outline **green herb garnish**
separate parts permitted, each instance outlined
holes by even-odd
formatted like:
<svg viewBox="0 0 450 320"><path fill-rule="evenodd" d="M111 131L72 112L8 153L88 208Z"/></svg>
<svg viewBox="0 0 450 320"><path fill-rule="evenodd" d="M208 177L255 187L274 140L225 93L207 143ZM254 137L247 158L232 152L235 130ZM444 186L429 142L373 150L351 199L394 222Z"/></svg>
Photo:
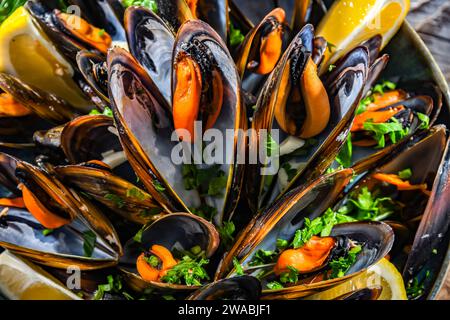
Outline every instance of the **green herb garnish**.
<svg viewBox="0 0 450 320"><path fill-rule="evenodd" d="M233 47L239 46L244 40L245 38L244 36L239 29L235 28L231 21L230 22L230 33L229 37L230 41L230 46Z"/></svg>
<svg viewBox="0 0 450 320"><path fill-rule="evenodd" d="M234 241L234 239L233 235L235 231L235 226L233 222L224 221L220 227L218 228L219 236L220 234L221 243L225 249L229 249L232 245Z"/></svg>
<svg viewBox="0 0 450 320"><path fill-rule="evenodd" d="M267 288L272 290L281 289L285 287L280 283L276 281L271 281L273 282L270 282L266 284Z"/></svg>
<svg viewBox="0 0 450 320"><path fill-rule="evenodd" d="M105 107L105 108L102 113L96 109L91 110L89 114L90 115L104 115L109 117L113 117L113 113L112 111L109 107Z"/></svg>
<svg viewBox="0 0 450 320"><path fill-rule="evenodd" d="M363 187L360 192L355 198L351 199L343 206L339 208L338 212L352 217L358 220L367 220L380 221L385 219L391 215L396 211L397 207L396 203L389 197L376 197L371 193L367 187Z"/></svg>
<svg viewBox="0 0 450 320"><path fill-rule="evenodd" d="M409 168L403 170L398 172L398 176L403 180L409 180L411 178L412 174L412 170Z"/></svg>
<svg viewBox="0 0 450 320"><path fill-rule="evenodd" d="M297 173L297 171L294 167L293 169L291 165L289 162L287 162L283 164L282 167L286 173L288 178L288 182L292 181L295 177Z"/></svg>
<svg viewBox="0 0 450 320"><path fill-rule="evenodd" d="M182 168L182 172L185 190L198 190L202 195L217 196L222 195L226 187L227 182L227 178L224 171L221 170L221 166L217 164L211 166L207 168L199 168L193 164L184 164Z"/></svg>
<svg viewBox="0 0 450 320"><path fill-rule="evenodd" d="M92 231L89 230L89 231L84 232L83 235L84 242L83 244L84 256L89 257L91 257L93 253L95 246L97 238L96 234Z"/></svg>
<svg viewBox="0 0 450 320"><path fill-rule="evenodd" d="M345 144L344 144L335 160L342 166L342 167L347 168L351 167L352 163L352 155L353 149L351 137L350 133L347 137Z"/></svg>
<svg viewBox="0 0 450 320"><path fill-rule="evenodd" d="M357 255L361 252L362 248L359 244L348 251L347 255L343 257L339 257L338 259L334 259L330 261L329 266L331 269L331 274L330 276L332 279L341 277L345 275L345 274L356 261L356 259Z"/></svg>
<svg viewBox="0 0 450 320"><path fill-rule="evenodd" d="M297 248L301 247L305 244L314 236L320 234L321 237L325 237L329 235L334 225L341 223L354 221L354 219L341 213L335 212L329 208L324 214L312 220L305 217L304 228L296 231L292 244L293 248Z"/></svg>
<svg viewBox="0 0 450 320"><path fill-rule="evenodd" d="M254 255L249 263L250 266L256 266L268 264L273 263L276 261L279 253L275 251L274 251L259 249Z"/></svg>
<svg viewBox="0 0 450 320"><path fill-rule="evenodd" d="M120 275L112 276L114 275L108 275L107 278L107 283L105 284L98 285L98 286L93 299L95 300L99 300L103 299L105 293L120 294L124 296L127 300L134 300L133 296L132 296L123 290L123 288L122 279Z"/></svg>
<svg viewBox="0 0 450 320"><path fill-rule="evenodd" d="M48 236L50 234L55 230L53 229L44 229L42 232L42 233L44 236Z"/></svg>
<svg viewBox="0 0 450 320"><path fill-rule="evenodd" d="M244 275L244 273L242 265L241 265L236 257L234 257L233 260L233 264L237 275L240 276Z"/></svg>
<svg viewBox="0 0 450 320"><path fill-rule="evenodd" d="M154 12L154 13L158 13L158 9L157 2L154 0L122 0L122 3L124 7L137 6L142 6L147 8Z"/></svg>
<svg viewBox="0 0 450 320"><path fill-rule="evenodd" d="M114 194L109 193L105 195L104 198L111 201L120 209L124 207L126 203L125 204L125 200L120 197L119 196Z"/></svg>
<svg viewBox="0 0 450 320"><path fill-rule="evenodd" d="M366 121L363 125L364 130L372 133L372 137L377 143L377 148L384 148L386 144L385 139L385 135L389 135L391 142L395 143L400 140L407 136L409 132L409 128L404 128L402 124L394 117L390 119L390 122L382 123L374 123L370 121Z"/></svg>
<svg viewBox="0 0 450 320"><path fill-rule="evenodd" d="M298 270L295 268L291 266L288 266L288 271L281 274L280 277L280 282L283 284L290 283L294 283L298 282Z"/></svg>
<svg viewBox="0 0 450 320"><path fill-rule="evenodd" d="M419 112L416 113L416 114L421 123L420 124L419 128L420 130L424 130L429 129L430 119L427 115Z"/></svg>
<svg viewBox="0 0 450 320"><path fill-rule="evenodd" d="M137 232L133 238L133 241L138 243L142 243L142 237L143 233L147 226L147 224L145 225L143 225L141 229Z"/></svg>
<svg viewBox="0 0 450 320"><path fill-rule="evenodd" d="M151 255L147 257L146 256L145 260L150 266L154 268L158 267L158 266L160 263L160 259L154 255Z"/></svg>
<svg viewBox="0 0 450 320"><path fill-rule="evenodd" d="M165 188L158 180L154 179L153 181L153 185L158 192L164 192L166 189Z"/></svg>
<svg viewBox="0 0 450 320"><path fill-rule="evenodd" d="M209 263L209 260L201 258L199 261L197 261L186 255L180 262L171 269L167 271L166 275L161 278L162 282L174 284L185 284L189 286L200 286L202 280L209 280L209 276L203 266Z"/></svg>
<svg viewBox="0 0 450 320"><path fill-rule="evenodd" d="M217 213L217 209L206 204L203 204L196 208L189 208L192 213L205 219L209 221L211 221L213 218Z"/></svg>
<svg viewBox="0 0 450 320"><path fill-rule="evenodd" d="M136 187L131 187L133 188L128 189L126 195L129 198L133 198L143 201L149 198L149 196L143 192L143 191Z"/></svg>

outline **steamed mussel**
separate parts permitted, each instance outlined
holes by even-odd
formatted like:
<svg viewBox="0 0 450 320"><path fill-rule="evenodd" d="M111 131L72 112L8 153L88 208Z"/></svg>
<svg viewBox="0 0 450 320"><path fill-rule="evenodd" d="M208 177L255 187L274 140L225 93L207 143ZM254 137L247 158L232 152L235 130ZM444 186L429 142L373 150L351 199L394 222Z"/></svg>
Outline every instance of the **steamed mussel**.
<svg viewBox="0 0 450 320"><path fill-rule="evenodd" d="M0 24L0 41L11 41L10 49L0 46L0 247L28 264L59 285L69 282L68 269L80 270L80 286L71 290L85 299L179 299L197 300L316 299L361 300L426 298L435 285L449 244L448 184L449 141L443 109L446 95L435 78L405 77L390 64L392 49L382 50L403 19L398 19L388 33L359 30L357 37L333 44L337 36L325 26L336 17L336 4L329 10L330 1L279 1L257 1L262 10L249 10L254 2L192 0L146 1L134 0L54 1L29 0ZM373 283L369 280L374 273L383 281ZM21 57L14 53L29 48Z"/></svg>

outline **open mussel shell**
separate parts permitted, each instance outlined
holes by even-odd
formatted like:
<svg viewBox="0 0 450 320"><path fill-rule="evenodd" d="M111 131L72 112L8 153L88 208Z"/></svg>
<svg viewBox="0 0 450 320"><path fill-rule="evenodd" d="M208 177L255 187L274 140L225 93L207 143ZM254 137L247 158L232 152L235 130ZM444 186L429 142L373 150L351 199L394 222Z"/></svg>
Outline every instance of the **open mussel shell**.
<svg viewBox="0 0 450 320"><path fill-rule="evenodd" d="M429 200L424 212L403 271L403 276L406 284L408 284L416 278L418 282L423 284L423 291L422 296L427 295L430 291L435 280L442 267L442 263L449 244L448 230L450 225L450 212L448 196L450 193L450 157L449 140L447 140L445 150L434 182Z"/></svg>
<svg viewBox="0 0 450 320"><path fill-rule="evenodd" d="M1 188L4 188L8 192L18 197L21 193L17 186L18 186L19 182L15 174L16 166L17 168L17 160L11 156L4 153L0 153L0 184ZM4 196L0 192L0 197Z"/></svg>
<svg viewBox="0 0 450 320"><path fill-rule="evenodd" d="M59 227L67 225L77 220L82 223L95 234L99 242L103 242L105 247L119 255L123 252L117 233L108 219L87 199L79 195L75 191L64 186L57 178L30 164L19 160L16 165L15 175L18 179L27 189L27 196L33 196L33 203L39 202L39 204L33 204L33 207L37 206L41 206L46 208L41 210L40 216L44 216L52 215L52 225ZM50 216L45 220L49 221Z"/></svg>
<svg viewBox="0 0 450 320"><path fill-rule="evenodd" d="M405 82L401 81L398 83L398 87L402 88L408 92L412 96L427 96L432 98L432 110L429 115L430 119L430 125L435 124L440 114L442 108L443 102L443 94L441 90L437 87L435 83L429 82L421 82L415 81Z"/></svg>
<svg viewBox="0 0 450 320"><path fill-rule="evenodd" d="M101 160L113 168L126 161L118 136L117 129L115 128L113 118L102 115L93 115L78 117L65 125L61 135L61 146L67 158L71 164L76 164L93 160Z"/></svg>
<svg viewBox="0 0 450 320"><path fill-rule="evenodd" d="M174 50L174 68L172 86L172 93L178 92L178 87L183 87L182 79L178 79L178 66L183 62L189 61L200 68L202 85L207 91L201 94L199 111L191 110L194 120L201 121L202 129L206 133L203 137L205 144L205 151L213 147L219 156L204 160L206 168L218 165L226 178L226 187L221 196L204 196L204 200L208 206L218 209L213 221L219 226L224 220L229 219L239 199L244 167L239 157L245 154L245 137L241 134L246 128L245 108L242 101L239 76L224 42L220 37L209 25L199 20L192 20L183 24L178 33ZM173 115L175 124L185 123L184 116L186 112L182 106L178 107L177 98L174 93L173 100ZM195 121L187 125L193 128L175 127L191 133L191 142L198 143L201 138L195 129ZM221 146L222 150L209 141L217 134L229 140ZM220 86L210 85L207 81L220 82ZM221 96L221 103L215 103L216 96ZM228 138L230 131L234 133L233 137ZM188 141L183 141L183 144L188 144ZM202 110L203 108L212 110Z"/></svg>
<svg viewBox="0 0 450 320"><path fill-rule="evenodd" d="M209 284L196 291L189 296L186 300L259 300L261 295L261 283L257 278L250 276L239 276L234 278L223 279Z"/></svg>
<svg viewBox="0 0 450 320"><path fill-rule="evenodd" d="M228 0L198 0L189 2L196 2L196 8L191 8L194 18L200 19L206 22L220 35L222 39L226 42L227 40L229 25L229 13Z"/></svg>
<svg viewBox="0 0 450 320"><path fill-rule="evenodd" d="M43 91L34 86L27 84L18 78L14 76L4 73L0 73L0 88L12 96L17 101L41 118L49 122L56 124L62 124L76 117L77 114L72 107L67 102L52 94Z"/></svg>
<svg viewBox="0 0 450 320"><path fill-rule="evenodd" d="M405 284L417 277L419 282L423 281L426 288L422 295L427 294L433 280L439 270L442 256L433 254L433 250L447 250L449 240L443 236L448 229L449 223L448 209L446 197L449 174L446 165L448 158L447 134L445 126L436 126L418 135L419 139L413 138L409 144L407 143L392 152L395 156L387 160L380 159L379 166L375 166L365 174L344 194L344 198L335 206L336 211L347 203L350 198L355 198L365 186L372 194L376 193L378 198L389 197L396 202L400 202L400 206L388 217L386 222L393 226L394 230L399 236L390 255L392 260L403 273ZM411 169L412 175L408 180L411 185L427 185L427 193L420 190L399 190L395 187L377 180L375 174L395 174L406 169ZM414 238L411 250L405 250L412 242ZM425 277L427 271L431 276Z"/></svg>
<svg viewBox="0 0 450 320"><path fill-rule="evenodd" d="M213 225L200 217L185 213L174 213L165 216L159 219L144 229L142 233L141 242L137 242L132 238L124 245L124 255L120 258L119 267L124 274L130 286L137 291L141 292L148 288L158 289L165 291L192 291L198 289L198 286L179 285L153 281L146 281L141 278L136 267L136 261L138 257L142 252L150 249L155 244L163 246L173 253L177 252L182 253L190 250L194 247L199 246L207 258L211 257L217 249L219 244L219 235Z"/></svg>
<svg viewBox="0 0 450 320"><path fill-rule="evenodd" d="M329 76L323 85L328 97L329 106L323 98L321 105L322 109L311 108L309 113L302 106L302 102L287 103L286 95L293 88L286 79L291 78L291 82L304 77L306 62L302 66L299 61L306 60L309 65L314 64L311 60L311 55L313 48L313 29L311 25L306 25L293 40L263 88L253 119L253 128L258 132L264 129L268 131L271 136L279 138L279 155L277 159L281 168L276 175L260 175L261 170L265 167L269 157L254 165L249 165L247 169L246 189L250 206L255 211L279 197L288 190L322 174L333 161L345 141L356 112L368 71L368 50L364 47L358 47L349 53ZM309 135L302 139L296 136L298 132L302 136L303 129L310 122L315 131L313 136ZM250 150L257 150L260 143L258 135L252 135L250 141ZM312 120L317 118L321 118L322 130L315 129L317 122ZM302 90L302 100L308 99L309 90ZM308 79L312 80L317 79L317 75L307 72ZM286 165L294 171L290 178L287 174ZM327 122L322 120L322 116L325 112L329 114ZM298 69L293 69L289 66L299 64ZM314 141L310 146L306 141Z"/></svg>
<svg viewBox="0 0 450 320"><path fill-rule="evenodd" d="M233 258L237 258L239 261L243 262L242 266L245 267L252 257L255 252L260 248L267 250L275 249L276 238L288 239L292 238L296 230L303 225L305 217L313 218L319 215L334 203L335 200L349 182L353 174L352 170L346 169L335 173L331 175L321 177L310 183L292 190L268 208L255 216L243 231L240 232L233 246L225 256L220 266L216 275L216 279L220 279L229 275L233 267Z"/></svg>
<svg viewBox="0 0 450 320"><path fill-rule="evenodd" d="M69 4L79 6L82 17L86 19L89 23L94 24L98 27L106 31L111 37L116 44L126 43L126 39L123 24L124 9L120 0L92 0L88 1L80 0L68 0Z"/></svg>
<svg viewBox="0 0 450 320"><path fill-rule="evenodd" d="M356 276L371 266L374 265L381 259L388 254L391 249L394 242L394 234L391 228L387 224L380 222L354 222L335 225L332 230L330 236L345 236L359 243L363 243L362 250L358 255L354 264L349 269L344 276L328 280L324 280L317 282L295 285L281 289L271 290L263 290L263 294L262 299L272 300L273 299L298 299L330 288L346 281Z"/></svg>
<svg viewBox="0 0 450 320"><path fill-rule="evenodd" d="M278 37L277 41L278 41L280 57L287 45L288 31L288 27L285 20L285 13L283 9L278 8L272 11L256 26L247 34L237 53L236 64L240 77L243 78L247 70L253 73L264 74L269 74L273 69L278 61L271 61L266 67L260 59L260 48L263 44L263 41L268 41L268 37Z"/></svg>
<svg viewBox="0 0 450 320"><path fill-rule="evenodd" d="M87 163L83 165L77 165L56 167L55 171L62 180L69 185L89 195L94 199L120 215L127 220L140 224L145 224L160 217L164 210L158 205L148 193L124 179L115 175L107 168L102 168L94 163Z"/></svg>
<svg viewBox="0 0 450 320"><path fill-rule="evenodd" d="M29 81L33 80L32 84L46 91L57 94L72 104L78 110L82 112L87 112L92 109L92 106L101 104L101 100L87 83L79 71L76 60L77 53L88 48L84 44L68 35L63 31L59 25L54 11L47 7L47 4L40 0L28 1L24 6L28 13L36 24L37 32L44 32L43 37L48 38L51 42L51 46L57 49L55 57L62 66L57 71L62 74L57 78L57 83L40 83L34 80L33 75L29 75L25 73L21 74L21 78L28 76L24 80L30 79Z"/></svg>
<svg viewBox="0 0 450 320"><path fill-rule="evenodd" d="M233 257L237 258L244 269L249 266L250 262L257 250L276 250L276 239L293 239L295 232L303 227L306 218L312 220L321 215L336 199L350 181L352 174L352 170L343 170L330 175L321 177L308 186L295 189L288 193L273 205L253 219L244 231L240 234L233 247L225 257L218 272L218 277L233 276L232 261ZM345 281L374 264L389 252L394 240L394 234L391 228L386 224L378 222L356 222L334 225L330 237L343 236L363 244L361 252L358 256L356 262L350 268L343 277L324 281L299 284L277 290L263 290L263 299L291 299L298 298L318 292Z"/></svg>
<svg viewBox="0 0 450 320"><path fill-rule="evenodd" d="M47 235L43 233L45 229L26 209L10 208L0 207L0 211L7 209L6 215L0 217L0 245L18 255L26 257L37 263L57 268L66 268L70 266L77 266L84 270L97 269L106 267L116 265L118 260L118 254L110 250L98 238L96 244L90 257L86 257L83 247L84 243L83 233L91 231L86 226L77 219L73 220L70 224L57 229Z"/></svg>
<svg viewBox="0 0 450 320"><path fill-rule="evenodd" d="M129 7L125 13L125 24L127 32L128 45L132 54L136 59L145 69L166 100L168 105L171 105L171 88L172 66L172 53L175 41L175 37L173 33L167 26L160 17L150 10L143 7Z"/></svg>
<svg viewBox="0 0 450 320"><path fill-rule="evenodd" d="M85 50L81 50L83 51L78 52L76 58L78 67L81 73L88 84L94 90L96 94L102 101L96 105L103 109L104 105L109 105L110 101L109 100L107 88L107 80L106 59L105 57L93 52Z"/></svg>
<svg viewBox="0 0 450 320"><path fill-rule="evenodd" d="M348 197L357 194L362 188L367 187L370 192L381 186L384 191L380 194L387 196L391 195L404 204L401 216L407 221L421 215L429 201L429 197L425 193L416 190L399 192L394 186L386 186L380 181L372 176L377 173L394 174L406 169L410 169L412 173L409 182L413 185L418 185L427 184L429 191L438 172L439 166L445 150L446 130L444 126L436 126L425 132L419 136L421 140L412 139L410 143L406 143L391 151L394 154L386 159L380 158L377 166L373 165L370 171L359 178L357 182L350 189L346 191L346 196L341 202L336 205L336 209L340 207L346 202Z"/></svg>
<svg viewBox="0 0 450 320"><path fill-rule="evenodd" d="M181 25L186 21L194 19L192 12L189 7L185 0L155 0L158 10L158 16L162 18L167 24L171 29L174 34L176 34Z"/></svg>
<svg viewBox="0 0 450 320"><path fill-rule="evenodd" d="M196 207L201 203L197 192L192 190L185 190L182 175L181 166L174 164L171 158L172 151L178 143L171 140L174 128L169 107L156 86L147 73L129 53L122 49L117 47L110 50L108 57L109 91L117 127L123 149L132 167L150 194L163 206L170 212L178 208L184 208L187 212L189 207Z"/></svg>

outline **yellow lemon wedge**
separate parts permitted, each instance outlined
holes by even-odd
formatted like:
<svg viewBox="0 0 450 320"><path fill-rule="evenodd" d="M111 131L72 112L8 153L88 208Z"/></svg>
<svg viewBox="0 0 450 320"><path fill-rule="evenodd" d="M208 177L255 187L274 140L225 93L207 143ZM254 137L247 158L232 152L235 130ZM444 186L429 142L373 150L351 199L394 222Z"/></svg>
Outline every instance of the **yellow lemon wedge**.
<svg viewBox="0 0 450 320"><path fill-rule="evenodd" d="M0 256L0 292L7 298L13 300L80 300L82 299L66 288L56 279L41 268L5 250Z"/></svg>
<svg viewBox="0 0 450 320"><path fill-rule="evenodd" d="M382 48L384 47L396 33L402 24L410 8L410 0L340 0L335 2L317 27L316 35L324 37L329 43L329 47L325 54L325 59L322 65L322 71L356 46L375 35L380 34L383 38Z"/></svg>
<svg viewBox="0 0 450 320"><path fill-rule="evenodd" d="M74 70L66 59L62 56L33 19L28 11L24 7L20 7L2 23L0 27L0 72L11 74L18 77L25 82L43 90L54 94L64 99L79 110L87 111L91 104L87 100L73 79Z"/></svg>
<svg viewBox="0 0 450 320"><path fill-rule="evenodd" d="M378 300L407 300L407 296L402 276L395 266L386 259L381 259L378 263L369 268L364 272L357 276L347 281L328 290L306 297L305 300L332 300L350 292L366 288L375 287L381 287L382 290Z"/></svg>

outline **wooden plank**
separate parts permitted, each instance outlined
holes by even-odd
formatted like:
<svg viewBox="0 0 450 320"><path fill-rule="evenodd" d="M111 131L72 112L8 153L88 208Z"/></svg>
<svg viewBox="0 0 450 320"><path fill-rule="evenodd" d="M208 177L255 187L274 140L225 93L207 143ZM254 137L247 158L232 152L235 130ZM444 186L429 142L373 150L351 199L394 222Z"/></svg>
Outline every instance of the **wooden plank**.
<svg viewBox="0 0 450 320"><path fill-rule="evenodd" d="M418 32L428 47L440 66L448 82L450 82L450 1L446 0L411 0L411 9L407 19ZM440 292L436 295L438 300L450 300L450 274L449 272L446 281Z"/></svg>

